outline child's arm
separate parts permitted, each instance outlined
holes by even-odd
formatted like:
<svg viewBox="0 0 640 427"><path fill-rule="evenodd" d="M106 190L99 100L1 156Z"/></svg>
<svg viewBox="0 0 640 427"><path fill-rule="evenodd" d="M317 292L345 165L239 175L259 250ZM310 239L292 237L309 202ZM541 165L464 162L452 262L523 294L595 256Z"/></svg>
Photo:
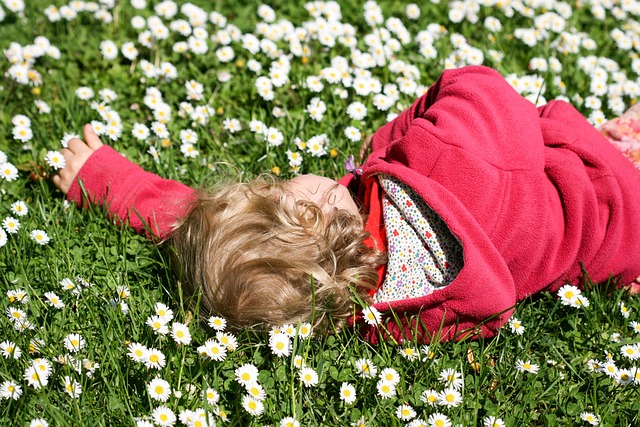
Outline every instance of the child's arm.
<svg viewBox="0 0 640 427"><path fill-rule="evenodd" d="M166 179L145 171L125 158L110 147L102 144L89 125L85 125L84 132L86 143L78 139L71 139L67 149L61 150L67 164L53 179L54 184L62 191L67 194L67 198L80 206L86 201L105 206L111 215L134 228L138 232L163 239L172 229L177 220L186 214L190 204L194 199L194 190L187 186L178 182Z"/></svg>

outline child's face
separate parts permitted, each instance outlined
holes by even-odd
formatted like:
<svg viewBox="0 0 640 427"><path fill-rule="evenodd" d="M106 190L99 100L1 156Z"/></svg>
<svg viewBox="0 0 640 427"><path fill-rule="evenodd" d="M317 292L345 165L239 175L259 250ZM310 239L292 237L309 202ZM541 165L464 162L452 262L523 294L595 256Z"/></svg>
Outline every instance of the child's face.
<svg viewBox="0 0 640 427"><path fill-rule="evenodd" d="M286 183L286 187L289 194L293 197L293 201L306 200L317 204L322 210L325 215L330 215L334 209L341 209L346 210L357 216L359 215L359 210L351 196L349 190L332 179L311 174L299 175Z"/></svg>

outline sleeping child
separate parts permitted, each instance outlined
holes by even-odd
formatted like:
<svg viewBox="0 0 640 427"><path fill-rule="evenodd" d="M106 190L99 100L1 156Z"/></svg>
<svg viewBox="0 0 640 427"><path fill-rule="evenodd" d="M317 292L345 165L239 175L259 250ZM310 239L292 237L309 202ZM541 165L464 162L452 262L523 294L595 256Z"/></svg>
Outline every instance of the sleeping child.
<svg viewBox="0 0 640 427"><path fill-rule="evenodd" d="M208 314L220 315L237 327L266 327L311 320L318 327L356 323L367 340L374 343L381 339L428 341L493 336L512 314L515 303L541 291L554 291L566 283L581 285L585 271L595 283L616 277L621 285L631 285L640 275L640 171L572 106L559 100L538 108L515 92L498 72L482 66L448 70L412 106L374 133L368 159L337 181L314 175L300 175L286 182L265 175L249 182L221 183L212 189L198 191L142 170L102 143L87 124L84 142L74 138L63 152L67 164L53 181L73 202L103 204L112 216L171 247L181 285L188 294L201 293L201 308ZM369 304L365 320L358 301Z"/></svg>

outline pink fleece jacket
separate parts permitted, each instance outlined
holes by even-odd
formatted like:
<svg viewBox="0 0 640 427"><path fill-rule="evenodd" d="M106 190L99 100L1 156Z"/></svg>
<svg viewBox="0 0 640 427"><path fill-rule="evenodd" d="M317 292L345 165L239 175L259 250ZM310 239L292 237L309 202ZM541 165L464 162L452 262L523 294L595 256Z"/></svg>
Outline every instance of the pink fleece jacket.
<svg viewBox="0 0 640 427"><path fill-rule="evenodd" d="M611 276L620 276L622 283L630 283L640 275L640 172L570 105L561 101L553 101L538 109L514 91L498 72L485 67L468 67L444 72L437 82L407 110L375 133L372 144L373 151L363 166L361 182L365 183L379 173L395 176L413 188L446 223L463 247L464 267L454 281L446 287L424 297L374 305L381 312L393 312L394 321L386 325L386 333L364 324L363 331L370 342L377 342L381 336L391 336L400 341L414 337L426 343L433 339L458 339L468 335L492 336L510 316L516 302L543 290L555 291L565 282L581 285L581 265L595 282L605 281ZM348 176L340 182L350 183Z"/></svg>
<svg viewBox="0 0 640 427"><path fill-rule="evenodd" d="M409 109L375 133L373 151L362 168L361 182L365 183L379 173L392 175L409 185L442 217L463 247L464 266L457 278L448 286L425 297L374 305L391 320L383 329L361 324L363 334L373 343L390 336L400 341L413 338L426 343L434 339L458 339L465 336L492 336L509 317L516 302L543 290L555 290L565 282L580 284L582 264L594 281L603 281L612 275L621 277L622 283L630 283L640 275L640 173L569 104L556 100L538 109L517 94L497 72L482 66L448 71ZM187 208L194 195L193 190L182 184L145 172L106 145L91 156L78 175L91 201L105 204L112 215L128 223L138 231L164 237ZM69 199L79 204L84 200L77 180L68 194ZM339 182L347 185L355 180L350 173ZM359 197L364 197L366 185L360 185Z"/></svg>

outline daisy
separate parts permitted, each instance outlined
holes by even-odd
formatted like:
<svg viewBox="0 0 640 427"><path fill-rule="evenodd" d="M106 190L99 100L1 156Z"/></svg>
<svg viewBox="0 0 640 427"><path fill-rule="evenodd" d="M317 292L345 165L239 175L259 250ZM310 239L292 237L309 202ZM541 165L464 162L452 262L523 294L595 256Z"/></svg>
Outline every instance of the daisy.
<svg viewBox="0 0 640 427"><path fill-rule="evenodd" d="M569 301L567 305L571 307L576 308L588 307L590 304L589 300L583 295L577 295L572 298Z"/></svg>
<svg viewBox="0 0 640 427"><path fill-rule="evenodd" d="M414 360L418 359L420 354L418 350L416 348L412 347L407 347L400 350L400 354L405 358L408 360Z"/></svg>
<svg viewBox="0 0 640 427"><path fill-rule="evenodd" d="M564 305L568 305L572 298L581 294L581 291L576 286L570 285L565 285L558 290L558 296L561 300Z"/></svg>
<svg viewBox="0 0 640 427"><path fill-rule="evenodd" d="M48 376L39 373L35 366L29 366L25 371L23 377L28 384L35 389L39 389L44 386L47 386L48 382Z"/></svg>
<svg viewBox="0 0 640 427"><path fill-rule="evenodd" d="M640 349L638 345L632 345L626 344L628 345L623 345L620 349L620 351L621 355L631 360L635 360L639 358L640 358Z"/></svg>
<svg viewBox="0 0 640 427"><path fill-rule="evenodd" d="M304 339L308 338L311 334L312 332L312 328L310 323L306 322L302 323L300 323L298 327L297 332L299 338Z"/></svg>
<svg viewBox="0 0 640 427"><path fill-rule="evenodd" d="M156 316L166 323L167 323L172 320L174 316L173 311L164 304L159 302L154 305L154 309Z"/></svg>
<svg viewBox="0 0 640 427"><path fill-rule="evenodd" d="M440 374L439 379L440 381L457 390L461 389L464 383L462 376L463 375L453 369L449 368L443 370Z"/></svg>
<svg viewBox="0 0 640 427"><path fill-rule="evenodd" d="M438 399L437 401L439 405L444 406L451 407L455 407L459 406L462 402L462 397L460 393L454 387L450 387L445 389L438 395Z"/></svg>
<svg viewBox="0 0 640 427"><path fill-rule="evenodd" d="M396 417L404 421L408 421L414 418L415 418L416 414L415 410L410 406L405 404L401 404L396 410Z"/></svg>
<svg viewBox="0 0 640 427"><path fill-rule="evenodd" d="M112 60L116 58L119 52L117 45L113 41L109 40L105 40L100 43L99 47L102 54L104 58L108 60Z"/></svg>
<svg viewBox="0 0 640 427"><path fill-rule="evenodd" d="M362 358L355 362L355 366L357 371L361 377L366 378L374 378L377 374L377 368L370 359Z"/></svg>
<svg viewBox="0 0 640 427"><path fill-rule="evenodd" d="M120 285L116 287L116 292L119 298L122 299L127 299L130 295L130 291L128 287L124 285Z"/></svg>
<svg viewBox="0 0 640 427"><path fill-rule="evenodd" d="M257 400L261 401L265 399L266 397L266 392L265 392L263 387L258 383L257 382L253 382L245 387L248 394L248 395Z"/></svg>
<svg viewBox="0 0 640 427"><path fill-rule="evenodd" d="M191 336L190 332L188 328L185 324L177 322L173 322L171 329L171 335L175 342L179 344L188 345L191 341Z"/></svg>
<svg viewBox="0 0 640 427"><path fill-rule="evenodd" d="M36 99L36 100L32 102L34 103L37 109L39 114L49 114L51 111L51 107L47 103L40 99Z"/></svg>
<svg viewBox="0 0 640 427"><path fill-rule="evenodd" d="M189 143L185 143L181 144L180 149L183 154L186 158L194 158L198 156L200 154L198 149L195 148L193 144Z"/></svg>
<svg viewBox="0 0 640 427"><path fill-rule="evenodd" d="M63 377L63 384L64 390L70 397L74 398L78 398L82 392L82 387L80 383L68 376Z"/></svg>
<svg viewBox="0 0 640 427"><path fill-rule="evenodd" d="M150 132L149 128L145 125L140 123L135 123L132 130L132 136L137 139L143 141L149 138Z"/></svg>
<svg viewBox="0 0 640 427"><path fill-rule="evenodd" d="M30 421L29 427L48 427L49 425L47 421L45 419L41 418L37 418Z"/></svg>
<svg viewBox="0 0 640 427"><path fill-rule="evenodd" d="M388 383L383 380L379 380L376 386L377 390L379 396L383 398L390 398L395 396L396 394L396 390L395 385Z"/></svg>
<svg viewBox="0 0 640 427"><path fill-rule="evenodd" d="M31 121L26 115L18 114L14 116L13 116L11 120L12 124L17 127L18 126L31 127Z"/></svg>
<svg viewBox="0 0 640 427"><path fill-rule="evenodd" d="M142 360L147 368L159 369L165 366L166 362L166 358L164 354L159 350L154 348L149 348L146 353L146 357Z"/></svg>
<svg viewBox="0 0 640 427"><path fill-rule="evenodd" d="M620 304L620 311L623 317L628 319L631 313L631 310L627 307L626 306L623 301L620 301L619 306Z"/></svg>
<svg viewBox="0 0 640 427"><path fill-rule="evenodd" d="M229 333L225 333L220 331L216 333L216 338L220 343L226 347L228 351L232 351L236 349L238 345L237 340L235 336Z"/></svg>
<svg viewBox="0 0 640 427"><path fill-rule="evenodd" d="M223 128L227 130L232 134L238 132L243 129L238 119L232 118L228 118L223 121Z"/></svg>
<svg viewBox="0 0 640 427"><path fill-rule="evenodd" d="M7 162L0 164L0 177L4 178L6 181L10 182L16 180L18 177L18 171L16 167L12 164L8 162Z"/></svg>
<svg viewBox="0 0 640 427"><path fill-rule="evenodd" d="M217 331L223 331L226 327L226 321L223 317L213 316L208 319L208 325L212 328Z"/></svg>
<svg viewBox="0 0 640 427"><path fill-rule="evenodd" d="M45 157L45 160L48 165L57 170L64 168L66 164L65 160L61 153L57 151L48 151Z"/></svg>
<svg viewBox="0 0 640 427"><path fill-rule="evenodd" d="M345 129L344 134L349 141L357 142L361 140L362 139L362 135L361 131L357 128L353 126L350 126Z"/></svg>
<svg viewBox="0 0 640 427"><path fill-rule="evenodd" d="M6 245L7 241L7 235L5 231L1 228L0 229L0 247L2 247Z"/></svg>
<svg viewBox="0 0 640 427"><path fill-rule="evenodd" d="M635 333L640 333L640 322L632 321L629 323L629 327L633 329Z"/></svg>
<svg viewBox="0 0 640 427"><path fill-rule="evenodd" d="M421 393L420 400L426 404L433 406L437 404L439 395L435 390L431 389L427 390L425 390Z"/></svg>
<svg viewBox="0 0 640 427"><path fill-rule="evenodd" d="M7 340L0 343L0 349L2 356L6 359L12 358L15 359L19 359L22 353L19 347L17 347L15 343Z"/></svg>
<svg viewBox="0 0 640 427"><path fill-rule="evenodd" d="M70 352L75 353L84 348L85 346L85 341L83 337L79 334L68 334L64 340L64 345L66 349Z"/></svg>
<svg viewBox="0 0 640 427"><path fill-rule="evenodd" d="M318 375L314 369L308 367L304 367L299 371L299 375L300 379L306 387L310 387L314 386L318 384Z"/></svg>
<svg viewBox="0 0 640 427"><path fill-rule="evenodd" d="M161 335L165 335L169 333L169 329L167 323L157 315L147 317L146 324L151 327L156 335L160 334Z"/></svg>
<svg viewBox="0 0 640 427"><path fill-rule="evenodd" d="M7 314L10 320L14 322L20 322L25 321L27 317L26 313L22 310L17 308L10 307L8 308L7 309Z"/></svg>
<svg viewBox="0 0 640 427"><path fill-rule="evenodd" d="M65 278L60 282L61 288L65 291L72 290L75 288L75 284L73 282L70 278Z"/></svg>
<svg viewBox="0 0 640 427"><path fill-rule="evenodd" d="M356 399L356 391L354 386L346 382L343 382L340 388L340 399L345 402L345 403L350 404L354 403Z"/></svg>
<svg viewBox="0 0 640 427"><path fill-rule="evenodd" d="M9 298L9 302L12 303L18 301L24 304L28 303L29 299L29 297L27 293L22 289L15 289L11 290L7 290L7 297Z"/></svg>
<svg viewBox="0 0 640 427"><path fill-rule="evenodd" d="M380 323L381 319L381 315L379 311L375 308L371 306L368 307L362 310L363 317L366 323L370 325L377 325Z"/></svg>
<svg viewBox="0 0 640 427"><path fill-rule="evenodd" d="M242 405L245 410L250 414L254 416L260 416L264 411L264 405L261 401L256 399L249 395L245 395L242 399Z"/></svg>
<svg viewBox="0 0 640 427"><path fill-rule="evenodd" d="M79 87L76 91L75 93L78 98L82 100L88 100L94 97L94 92L91 88L87 87Z"/></svg>
<svg viewBox="0 0 640 427"><path fill-rule="evenodd" d="M89 379L90 378L92 377L94 372L100 367L100 363L94 362L88 359L83 359L82 363L84 368L86 371L86 375Z"/></svg>
<svg viewBox="0 0 640 427"><path fill-rule="evenodd" d="M281 420L280 421L279 426L282 427L300 427L300 424L295 418L291 417L286 417Z"/></svg>
<svg viewBox="0 0 640 427"><path fill-rule="evenodd" d="M12 380L8 380L3 382L0 386L0 398L7 399L12 399L17 400L21 397L22 393L22 387Z"/></svg>
<svg viewBox="0 0 640 427"><path fill-rule="evenodd" d="M585 412L581 413L580 418L590 424L590 425L597 426L599 425L599 419L595 414L588 412Z"/></svg>
<svg viewBox="0 0 640 427"><path fill-rule="evenodd" d="M634 374L631 370L627 369L620 369L617 374L616 379L617 382L622 385L627 385L631 383L634 379Z"/></svg>
<svg viewBox="0 0 640 427"><path fill-rule="evenodd" d="M154 378L147 386L148 393L151 398L162 402L166 402L169 398L171 394L171 389L170 385L166 380L159 378Z"/></svg>
<svg viewBox="0 0 640 427"><path fill-rule="evenodd" d="M52 370L51 363L47 359L41 358L37 358L33 360L32 361L32 366L42 375L47 377L51 374Z"/></svg>
<svg viewBox="0 0 640 427"><path fill-rule="evenodd" d="M28 213L28 208L26 204L22 201L17 201L10 205L10 207L12 212L16 215L21 217L27 215Z"/></svg>
<svg viewBox="0 0 640 427"><path fill-rule="evenodd" d="M239 367L235 371L236 380L242 385L246 387L252 383L257 382L258 378L258 374L259 372L257 367L252 364L248 363Z"/></svg>
<svg viewBox="0 0 640 427"><path fill-rule="evenodd" d="M525 361L518 359L516 363L516 369L521 372L528 372L533 374L537 374L539 370L539 366L535 364L532 364L529 360Z"/></svg>
<svg viewBox="0 0 640 427"><path fill-rule="evenodd" d="M435 413L430 415L427 421L429 426L432 427L450 427L453 425L452 424L449 418L443 414L439 413Z"/></svg>
<svg viewBox="0 0 640 427"><path fill-rule="evenodd" d="M53 307L56 308L60 309L64 307L64 304L62 300L53 292L47 292L43 295L46 299L48 304Z"/></svg>
<svg viewBox="0 0 640 427"><path fill-rule="evenodd" d="M218 340L210 339L204 343L204 348L208 357L215 361L222 361L226 358L227 352L226 347L217 341Z"/></svg>
<svg viewBox="0 0 640 427"><path fill-rule="evenodd" d="M14 234L17 233L20 228L21 224L18 220L12 217L8 217L4 219L2 223L2 227L6 230L6 232L10 234Z"/></svg>
<svg viewBox="0 0 640 427"><path fill-rule="evenodd" d="M596 372L600 371L603 365L603 363L598 360L594 359L589 359L587 362L587 366L591 372Z"/></svg>
<svg viewBox="0 0 640 427"><path fill-rule="evenodd" d="M269 341L269 345L273 354L282 357L286 357L290 355L291 348L290 338L286 335L281 333L272 336Z"/></svg>
<svg viewBox="0 0 640 427"><path fill-rule="evenodd" d="M380 377L382 380L395 386L399 383L400 379L400 377L398 373L395 369L391 368L384 368L380 373Z"/></svg>
<svg viewBox="0 0 640 427"><path fill-rule="evenodd" d="M211 388L207 388L205 392L205 397L207 400L208 404L214 406L218 403L220 396L218 392Z"/></svg>
<svg viewBox="0 0 640 427"><path fill-rule="evenodd" d="M14 139L22 142L26 142L30 141L33 137L33 134L31 128L26 126L18 126L14 127L12 132L13 136Z"/></svg>
<svg viewBox="0 0 640 427"><path fill-rule="evenodd" d="M33 240L40 245L45 245L49 243L50 239L46 232L44 230L36 229L32 231L31 230L30 236L32 240Z"/></svg>
<svg viewBox="0 0 640 427"><path fill-rule="evenodd" d="M165 406L159 406L153 410L152 415L151 415L155 423L160 426L165 427L173 426L177 419L175 414L172 410Z"/></svg>
<svg viewBox="0 0 640 427"><path fill-rule="evenodd" d="M280 328L282 332L292 338L294 338L296 335L296 330L293 324L287 324L285 325L284 325Z"/></svg>
<svg viewBox="0 0 640 427"><path fill-rule="evenodd" d="M484 418L484 427L505 427L505 424L503 420L494 416L489 416Z"/></svg>
<svg viewBox="0 0 640 427"><path fill-rule="evenodd" d="M360 102L352 102L347 108L347 114L351 119L356 120L361 120L365 118L367 114L367 110L365 105Z"/></svg>
<svg viewBox="0 0 640 427"><path fill-rule="evenodd" d="M293 359L293 366L299 369L301 369L308 365L304 364L304 359L298 353Z"/></svg>
<svg viewBox="0 0 640 427"><path fill-rule="evenodd" d="M509 321L509 325L512 332L518 335L522 335L523 334L525 329L522 325L519 319L512 317Z"/></svg>
<svg viewBox="0 0 640 427"><path fill-rule="evenodd" d="M278 129L273 127L269 127L266 131L265 136L269 146L278 146L282 144L284 140L284 136L283 135Z"/></svg>

